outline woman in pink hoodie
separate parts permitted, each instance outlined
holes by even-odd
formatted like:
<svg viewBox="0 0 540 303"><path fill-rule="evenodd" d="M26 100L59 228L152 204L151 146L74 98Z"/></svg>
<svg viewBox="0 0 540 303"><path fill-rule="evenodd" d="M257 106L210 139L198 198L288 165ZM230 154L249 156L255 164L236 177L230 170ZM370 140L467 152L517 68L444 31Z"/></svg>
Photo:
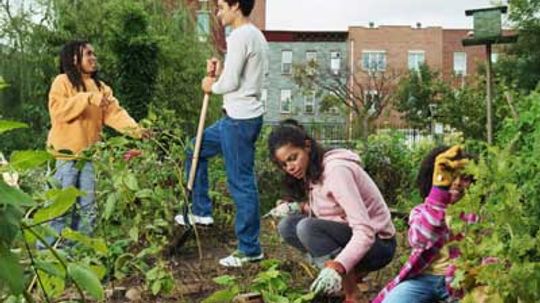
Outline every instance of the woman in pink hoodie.
<svg viewBox="0 0 540 303"><path fill-rule="evenodd" d="M356 281L368 272L381 269L392 260L395 250L395 231L388 208L379 190L373 181L360 165L360 157L347 149L324 149L294 120L285 120L273 130L268 139L269 150L272 159L285 173L285 182L291 196L304 203L292 202L281 203L271 211L272 216L284 218L279 223L279 233L288 244L307 254L322 270L311 286L311 291L330 295L337 294L342 288L345 295L345 302L356 302Z"/></svg>

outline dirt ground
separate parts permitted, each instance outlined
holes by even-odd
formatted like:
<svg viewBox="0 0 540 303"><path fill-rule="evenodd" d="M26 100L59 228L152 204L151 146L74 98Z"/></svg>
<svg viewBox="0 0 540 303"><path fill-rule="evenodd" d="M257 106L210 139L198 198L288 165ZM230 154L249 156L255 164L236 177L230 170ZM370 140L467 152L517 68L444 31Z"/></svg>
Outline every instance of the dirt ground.
<svg viewBox="0 0 540 303"><path fill-rule="evenodd" d="M171 268L177 283L175 289L171 295L165 297L153 298L142 296L142 302L200 302L221 287L211 280L214 278L226 274L238 277L238 281L251 281L261 269L259 263L253 263L238 269L224 268L217 263L219 259L231 253L236 247L236 242L231 224L218 224L210 228L198 228L198 239L202 253L200 257L197 242L193 239L186 243L180 251L172 258ZM289 272L292 276L293 286L302 289L308 289L311 282L317 274L317 270L309 265L304 259L302 255L282 242L277 235L275 223L272 219L265 219L261 228L261 240L266 258L271 258L284 261L279 270ZM399 265L396 257L393 262L387 268L369 275L358 286L360 291L359 302L368 302L396 272ZM336 300L329 300L325 302L336 302ZM117 302L127 301L123 300L113 300ZM133 285L138 281L132 281Z"/></svg>

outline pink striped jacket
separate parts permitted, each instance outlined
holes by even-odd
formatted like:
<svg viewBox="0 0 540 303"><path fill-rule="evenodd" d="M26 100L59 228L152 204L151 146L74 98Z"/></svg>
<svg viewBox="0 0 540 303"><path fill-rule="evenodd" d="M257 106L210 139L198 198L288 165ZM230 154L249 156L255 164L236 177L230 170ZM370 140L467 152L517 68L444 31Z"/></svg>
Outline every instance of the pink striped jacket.
<svg viewBox="0 0 540 303"><path fill-rule="evenodd" d="M385 286L371 303L381 303L389 292L402 281L415 276L423 272L435 259L439 251L447 242L450 238L450 231L445 221L446 209L450 202L450 194L445 190L439 188L433 187L425 202L415 207L411 212L409 219L408 241L412 249L411 255L401 269L398 275ZM451 274L454 268L449 268L447 273ZM448 282L451 277L446 277Z"/></svg>

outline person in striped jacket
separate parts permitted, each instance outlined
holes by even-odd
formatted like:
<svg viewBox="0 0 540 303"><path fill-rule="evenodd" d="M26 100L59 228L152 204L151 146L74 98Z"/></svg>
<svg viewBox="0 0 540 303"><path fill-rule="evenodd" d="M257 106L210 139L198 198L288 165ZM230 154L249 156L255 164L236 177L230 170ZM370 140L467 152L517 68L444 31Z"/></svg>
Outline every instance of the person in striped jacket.
<svg viewBox="0 0 540 303"><path fill-rule="evenodd" d="M446 214L447 207L461 199L465 191L473 181L471 176L461 174L462 169L466 166L469 160L459 145L449 147L439 147L434 149L426 156L421 165L417 180L421 196L425 199L423 203L413 208L409 218L408 242L412 248L412 252L396 277L390 281L371 303L418 302L451 302L457 299L449 286L455 268L452 264L452 259L458 256L457 248L453 248L451 244L454 237L448 227L448 218ZM464 220L472 221L477 220L477 216L464 216Z"/></svg>

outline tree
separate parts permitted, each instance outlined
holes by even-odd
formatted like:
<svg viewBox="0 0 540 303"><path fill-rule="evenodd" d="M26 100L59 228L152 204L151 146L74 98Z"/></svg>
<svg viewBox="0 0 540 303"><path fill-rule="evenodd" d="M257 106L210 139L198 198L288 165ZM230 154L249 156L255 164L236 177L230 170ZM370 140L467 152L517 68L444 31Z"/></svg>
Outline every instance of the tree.
<svg viewBox="0 0 540 303"><path fill-rule="evenodd" d="M148 106L153 99L159 66L158 63L158 54L159 48L157 42L148 34L148 16L140 5L131 4L123 4L115 10L117 22L111 43L112 49L116 57L117 75L116 85L118 88L116 94L133 118L139 120L147 116Z"/></svg>
<svg viewBox="0 0 540 303"><path fill-rule="evenodd" d="M540 52L537 51L540 47L540 1L536 0L509 0L509 6L510 10L509 17L510 21L516 26L515 29L519 37L517 43L510 46L506 55L501 58L495 67L497 72L508 86L517 88L526 94L536 88L540 81Z"/></svg>
<svg viewBox="0 0 540 303"><path fill-rule="evenodd" d="M435 114L432 109L440 102L443 95L447 95L450 89L443 81L439 72L430 69L428 65L422 64L418 70L411 70L407 73L406 77L402 78L399 84L395 100L395 105L397 110L403 113L406 120L412 127L420 129L430 128Z"/></svg>
<svg viewBox="0 0 540 303"><path fill-rule="evenodd" d="M205 61L212 55L213 47L208 43L198 42L191 10L183 5L165 7L165 2L149 0L87 0L83 1L63 0L36 0L32 6L16 7L12 4L20 1L0 0L0 70L9 86L0 93L0 111L4 119L26 122L29 127L18 132L5 134L2 140L2 147L6 154L14 150L34 149L44 147L49 124L47 97L51 81L58 72L58 54L62 45L71 39L87 39L93 44L99 59L101 78L113 88L121 103L131 111L131 101L135 109L132 114L138 118L146 116L146 105L152 105L164 110L174 110L177 121L171 121L172 125L186 124L195 125L197 121L193 117L197 115L202 97L200 82L205 73ZM219 102L211 102L209 120L220 115ZM130 27L135 23L146 26ZM136 28L143 29L137 33Z"/></svg>
<svg viewBox="0 0 540 303"><path fill-rule="evenodd" d="M351 110L360 121L361 129L361 137L365 140L369 134L370 124L379 117L391 102L400 73L396 70L386 71L373 70L369 71L362 71L352 75L348 72L336 73L330 69L323 69L314 59L304 64L295 65L293 69L293 80L304 92L317 91L322 90L323 96L321 107L323 110L331 108L338 105L341 105Z"/></svg>

